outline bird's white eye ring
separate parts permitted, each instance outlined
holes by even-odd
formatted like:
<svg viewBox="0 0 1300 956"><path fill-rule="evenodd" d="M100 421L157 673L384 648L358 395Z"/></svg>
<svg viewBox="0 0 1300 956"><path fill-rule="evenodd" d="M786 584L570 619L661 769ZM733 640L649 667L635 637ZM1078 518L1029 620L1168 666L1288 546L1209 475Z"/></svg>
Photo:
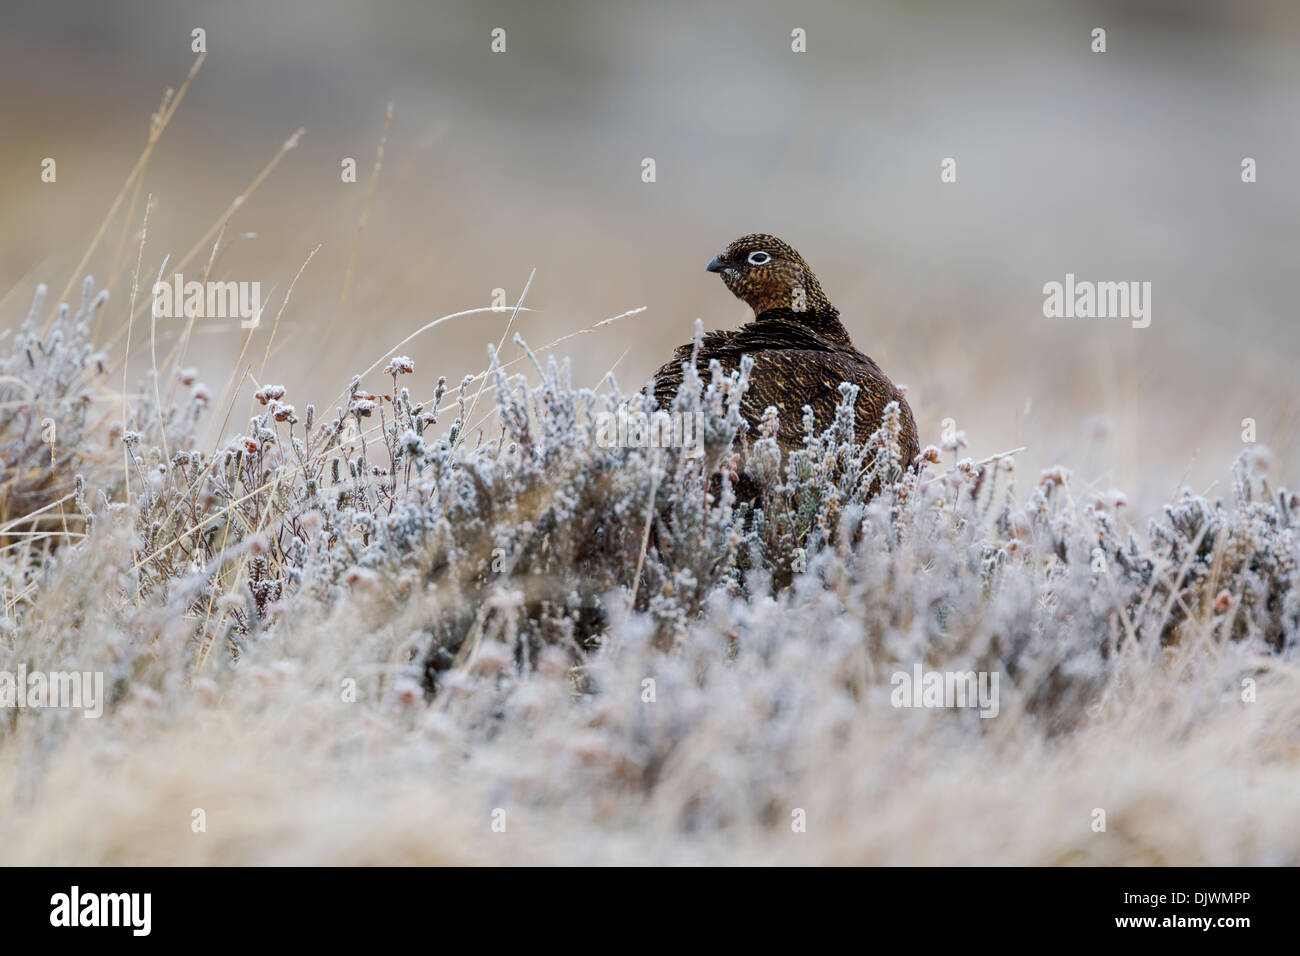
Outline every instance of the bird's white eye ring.
<svg viewBox="0 0 1300 956"><path fill-rule="evenodd" d="M747 260L750 265L757 266L766 264L771 260L771 256L766 251L757 251L750 254Z"/></svg>

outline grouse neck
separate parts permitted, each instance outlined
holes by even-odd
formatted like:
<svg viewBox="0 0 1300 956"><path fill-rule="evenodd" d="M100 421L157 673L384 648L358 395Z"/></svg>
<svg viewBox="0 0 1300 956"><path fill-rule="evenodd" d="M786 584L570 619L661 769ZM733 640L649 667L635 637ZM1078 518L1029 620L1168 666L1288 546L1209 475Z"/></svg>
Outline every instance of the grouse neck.
<svg viewBox="0 0 1300 956"><path fill-rule="evenodd" d="M847 330L840 320L838 310L832 307L822 309L798 311L788 308L768 309L756 315L755 320L760 323L779 321L793 322L805 326L823 338L837 344L851 344Z"/></svg>

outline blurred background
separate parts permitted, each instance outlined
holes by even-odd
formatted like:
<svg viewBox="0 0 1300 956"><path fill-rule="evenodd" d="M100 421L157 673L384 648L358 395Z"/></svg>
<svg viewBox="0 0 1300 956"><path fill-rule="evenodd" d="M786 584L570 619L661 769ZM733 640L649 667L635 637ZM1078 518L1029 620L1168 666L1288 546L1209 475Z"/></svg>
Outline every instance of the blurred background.
<svg viewBox="0 0 1300 956"><path fill-rule="evenodd" d="M423 324L445 313L490 305L498 287L512 304L537 268L517 330L535 348L637 306L646 312L560 344L578 386L596 386L611 367L625 390L641 386L702 317L707 328L739 326L748 313L703 266L731 239L757 230L785 237L812 263L858 345L908 389L924 442L938 442L946 418L966 433L973 458L1019 446L1021 491L1044 465L1064 463L1097 492L1118 486L1144 508L1225 479L1248 417L1273 453L1273 477L1296 485L1298 456L1296 264L1300 249L1300 7L1290 0L1069 2L461 2L89 2L3 3L0 58L0 324L20 323L38 281L57 293L69 282L144 146L164 89L179 87L194 61L191 30L204 28L208 57L149 159L138 198L128 191L86 269L111 288L104 342L125 326L146 193L155 197L141 271L142 296L168 254L170 273L301 126L307 132L232 216L213 278L260 282L269 305L241 366L260 367L274 317L298 268L318 244L282 317L265 378L289 386L288 402L329 404L346 382ZM399 349L416 360L415 395L483 369L509 315L485 313L450 321ZM1124 319L1045 319L1042 286L1070 272L1084 280L1152 282L1151 327L1136 330ZM245 344L238 321L200 320L188 361L218 395ZM388 102L395 106L373 203L359 236ZM184 323L160 320L160 350L172 346ZM957 159L957 183L939 181L943 158ZM1242 158L1257 160L1258 183L1242 183ZM342 159L356 159L357 183L341 182ZM43 158L57 160L57 182L41 182ZM791 52L792 29L806 30L807 53ZM1093 28L1105 28L1107 52L1091 53ZM201 279L210 239L185 274ZM490 51L494 28L505 29L506 52ZM644 158L656 160L656 182L641 181ZM148 369L148 350L134 356L132 373Z"/></svg>

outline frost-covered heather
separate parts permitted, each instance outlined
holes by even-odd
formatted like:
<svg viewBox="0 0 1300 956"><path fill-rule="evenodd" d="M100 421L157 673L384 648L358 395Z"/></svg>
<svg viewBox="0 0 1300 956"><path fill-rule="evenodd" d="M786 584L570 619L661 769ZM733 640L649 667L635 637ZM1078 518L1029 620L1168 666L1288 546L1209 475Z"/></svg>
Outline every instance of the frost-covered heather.
<svg viewBox="0 0 1300 956"><path fill-rule="evenodd" d="M99 428L110 408L96 405L95 377L104 373L104 356L95 352L89 340L89 329L108 297L106 290L95 295L93 280L86 279L79 311L70 318L68 305L61 305L56 323L46 336L37 334L45 300L46 287L40 286L27 319L15 335L11 329L0 333L0 459L3 463L3 488L0 492L0 522L17 528L19 520L47 506L70 490L74 475L86 469L90 458L109 451L107 431ZM63 526L56 515L42 514L22 523L23 530L37 535L43 527ZM108 491L115 490L110 476L103 476Z"/></svg>
<svg viewBox="0 0 1300 956"><path fill-rule="evenodd" d="M706 414L705 455L598 443L597 414L647 406L611 380L600 393L572 388L565 365L526 358L527 377L494 362L487 383L435 384L399 355L375 381L355 380L328 406L266 385L215 449L200 442L209 397L191 378L142 383L124 430L79 314L39 336L34 318L12 338L1 384L7 493L0 670L103 671L110 698L97 721L73 711L0 711L0 861L8 863L760 862L819 863L1300 863L1300 705L1297 499L1269 484L1262 452L1237 461L1226 501L1186 495L1150 520L1129 519L1121 495L1081 495L1064 469L1019 477L1010 457L950 462L931 447L915 473L902 471L892 419L875 436L852 435L850 413L782 464L771 428L744 435L737 405L745 374L687 383L678 405ZM925 669L999 674L999 713L893 707L891 677L920 663ZM52 472L38 434L41 418L55 418L62 459ZM58 521L21 517L69 495Z"/></svg>

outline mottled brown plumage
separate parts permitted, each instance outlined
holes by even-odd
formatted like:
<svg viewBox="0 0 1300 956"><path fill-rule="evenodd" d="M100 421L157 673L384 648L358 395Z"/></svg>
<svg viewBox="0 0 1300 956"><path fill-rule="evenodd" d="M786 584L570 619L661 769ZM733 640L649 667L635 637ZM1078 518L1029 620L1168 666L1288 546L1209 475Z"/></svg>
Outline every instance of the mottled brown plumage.
<svg viewBox="0 0 1300 956"><path fill-rule="evenodd" d="M871 358L857 350L812 270L792 247L772 235L756 234L738 239L708 265L708 271L719 273L730 291L752 307L756 319L738 330L710 332L704 336L696 367L706 378L710 360L717 359L726 372L737 368L743 355L750 354L755 362L740 411L753 430L769 406L777 407L780 423L778 441L784 452L803 446L802 408L811 405L818 433L830 425L840 399L839 388L841 381L859 385L855 426L856 439L863 442L880 426L886 405L898 401L902 419L901 448L903 465L911 466L919 450L913 415L904 397ZM668 407L681 384L683 365L691 359L693 344L678 346L673 359L655 374L654 393L659 406Z"/></svg>

